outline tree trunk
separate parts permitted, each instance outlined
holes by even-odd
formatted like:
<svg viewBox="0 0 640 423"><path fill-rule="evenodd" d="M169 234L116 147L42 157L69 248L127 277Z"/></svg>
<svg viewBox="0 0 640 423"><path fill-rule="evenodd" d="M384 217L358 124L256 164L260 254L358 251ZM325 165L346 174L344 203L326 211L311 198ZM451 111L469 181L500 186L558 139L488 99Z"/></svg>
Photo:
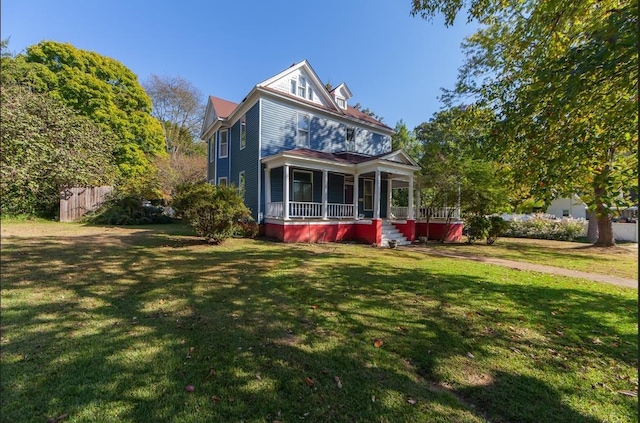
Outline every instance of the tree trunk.
<svg viewBox="0 0 640 423"><path fill-rule="evenodd" d="M587 238L588 242L592 243L596 243L598 239L598 222L595 211L588 211L588 221Z"/></svg>
<svg viewBox="0 0 640 423"><path fill-rule="evenodd" d="M595 196L596 208L595 212L598 224L598 237L597 242L593 245L603 247L608 247L615 246L615 241L613 237L613 232L611 219L604 206L602 199L604 192L604 188L594 188Z"/></svg>

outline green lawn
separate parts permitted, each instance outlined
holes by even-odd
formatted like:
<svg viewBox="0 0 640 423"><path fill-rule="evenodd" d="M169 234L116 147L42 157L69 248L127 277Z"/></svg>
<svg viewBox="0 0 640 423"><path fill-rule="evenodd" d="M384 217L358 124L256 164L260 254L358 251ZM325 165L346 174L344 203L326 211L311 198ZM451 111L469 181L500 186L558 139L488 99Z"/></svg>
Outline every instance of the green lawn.
<svg viewBox="0 0 640 423"><path fill-rule="evenodd" d="M511 238L499 238L495 244L488 245L482 241L474 244L458 243L444 243L430 242L427 248L448 252L477 255L559 267L568 269L634 279L638 279L638 251L637 244L629 243L621 243L617 246L612 248L597 248L589 244L574 242Z"/></svg>
<svg viewBox="0 0 640 423"><path fill-rule="evenodd" d="M231 240L220 246L204 245L180 225L130 229L90 227L72 224L2 222L2 359L1 402L2 421L41 422L68 414L62 422L487 422L637 422L638 307L637 290L453 259L432 257L418 251L379 249L354 244L292 245L253 240ZM184 389L189 384L196 388L191 394Z"/></svg>

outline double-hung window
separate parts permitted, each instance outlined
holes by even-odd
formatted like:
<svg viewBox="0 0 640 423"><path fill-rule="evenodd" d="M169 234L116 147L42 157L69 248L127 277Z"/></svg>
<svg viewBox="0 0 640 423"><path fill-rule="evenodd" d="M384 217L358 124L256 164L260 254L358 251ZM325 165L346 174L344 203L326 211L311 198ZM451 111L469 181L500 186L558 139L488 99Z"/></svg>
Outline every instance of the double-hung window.
<svg viewBox="0 0 640 423"><path fill-rule="evenodd" d="M238 191L239 193L242 197L244 200L245 186L245 171L241 171L240 173L239 171L238 184Z"/></svg>
<svg viewBox="0 0 640 423"><path fill-rule="evenodd" d="M225 129L220 131L219 143L219 158L227 158L228 156L228 130Z"/></svg>
<svg viewBox="0 0 640 423"><path fill-rule="evenodd" d="M348 127L346 131L346 140L345 147L346 151L355 151L355 140L356 128L354 127Z"/></svg>
<svg viewBox="0 0 640 423"><path fill-rule="evenodd" d="M364 182L364 210L373 210L373 189L374 181L370 179L365 179Z"/></svg>
<svg viewBox="0 0 640 423"><path fill-rule="evenodd" d="M240 150L243 150L246 146L246 124L243 120L243 122L241 122L240 145Z"/></svg>
<svg viewBox="0 0 640 423"><path fill-rule="evenodd" d="M210 137L208 142L209 146L209 163L213 163L215 158L215 152L216 138L215 134L211 137Z"/></svg>
<svg viewBox="0 0 640 423"><path fill-rule="evenodd" d="M303 97L301 98L306 98L306 93L307 85L306 78L305 78L301 76L299 77L298 86L298 96Z"/></svg>
<svg viewBox="0 0 640 423"><path fill-rule="evenodd" d="M313 202L313 172L293 170L293 201L298 202Z"/></svg>
<svg viewBox="0 0 640 423"><path fill-rule="evenodd" d="M297 131L296 144L298 147L309 148L310 146L309 136L310 128L310 115L302 113L297 113Z"/></svg>

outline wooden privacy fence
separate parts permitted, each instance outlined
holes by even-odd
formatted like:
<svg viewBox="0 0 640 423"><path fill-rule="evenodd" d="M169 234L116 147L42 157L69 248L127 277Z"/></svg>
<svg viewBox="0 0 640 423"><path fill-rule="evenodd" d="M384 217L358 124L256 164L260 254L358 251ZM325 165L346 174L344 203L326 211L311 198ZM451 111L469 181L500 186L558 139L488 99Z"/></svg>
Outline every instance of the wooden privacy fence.
<svg viewBox="0 0 640 423"><path fill-rule="evenodd" d="M105 201L106 197L112 190L112 186L101 186L99 187L79 187L65 188L60 193L60 222L71 222L77 220L86 213L99 207Z"/></svg>

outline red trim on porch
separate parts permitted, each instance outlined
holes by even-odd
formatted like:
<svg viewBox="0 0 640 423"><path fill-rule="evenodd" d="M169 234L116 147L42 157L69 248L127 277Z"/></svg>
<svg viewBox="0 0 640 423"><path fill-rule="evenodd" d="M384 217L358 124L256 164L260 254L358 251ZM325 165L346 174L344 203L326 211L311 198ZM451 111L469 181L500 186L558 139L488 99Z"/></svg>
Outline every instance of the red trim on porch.
<svg viewBox="0 0 640 423"><path fill-rule="evenodd" d="M394 226L406 237L408 241L413 242L416 238L416 220L407 220L403 223L393 223Z"/></svg>
<svg viewBox="0 0 640 423"><path fill-rule="evenodd" d="M460 242L462 239L463 222L452 222L448 224L444 222L429 222L429 240L443 240L449 242ZM416 225L416 236L427 236L427 222L418 222Z"/></svg>
<svg viewBox="0 0 640 423"><path fill-rule="evenodd" d="M298 221L284 222L285 221L267 222L263 225L265 236L277 239L287 243L306 242L313 243L319 242L358 241L370 244L380 245L382 236L382 220L375 219L370 221L332 222L315 222L311 221L305 222Z"/></svg>

